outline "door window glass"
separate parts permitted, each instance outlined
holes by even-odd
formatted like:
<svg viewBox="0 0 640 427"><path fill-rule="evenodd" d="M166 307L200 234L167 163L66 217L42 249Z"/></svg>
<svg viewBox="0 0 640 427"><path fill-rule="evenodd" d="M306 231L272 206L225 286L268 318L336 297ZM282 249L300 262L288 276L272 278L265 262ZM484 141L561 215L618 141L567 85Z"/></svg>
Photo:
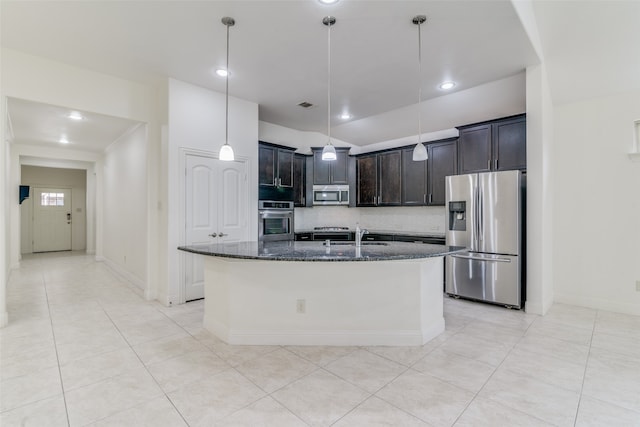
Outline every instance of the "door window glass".
<svg viewBox="0 0 640 427"><path fill-rule="evenodd" d="M42 192L41 195L41 206L64 206L64 193L46 193Z"/></svg>

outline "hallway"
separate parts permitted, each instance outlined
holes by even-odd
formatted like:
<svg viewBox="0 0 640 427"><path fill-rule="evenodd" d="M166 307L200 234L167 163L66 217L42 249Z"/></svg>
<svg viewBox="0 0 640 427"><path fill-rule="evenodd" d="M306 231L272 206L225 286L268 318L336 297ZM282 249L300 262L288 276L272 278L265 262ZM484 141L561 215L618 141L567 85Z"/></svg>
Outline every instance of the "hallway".
<svg viewBox="0 0 640 427"><path fill-rule="evenodd" d="M70 252L32 255L24 258L20 269L13 271L8 289L10 325L0 331L1 358L0 419L1 426L146 426L290 426L451 425L462 426L537 425L640 425L640 318L570 306L555 305L546 317L445 298L446 332L423 347L332 347L228 346L202 329L202 302L167 308L142 299L140 291L115 275L105 266L86 254Z"/></svg>

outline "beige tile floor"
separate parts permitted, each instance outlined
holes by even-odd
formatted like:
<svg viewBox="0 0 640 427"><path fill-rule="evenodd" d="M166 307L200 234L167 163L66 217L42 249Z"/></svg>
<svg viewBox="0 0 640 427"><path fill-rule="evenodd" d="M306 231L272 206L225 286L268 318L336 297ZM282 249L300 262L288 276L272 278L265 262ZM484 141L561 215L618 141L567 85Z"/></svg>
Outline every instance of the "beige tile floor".
<svg viewBox="0 0 640 427"><path fill-rule="evenodd" d="M446 332L423 347L348 347L228 346L201 328L203 304L199 302L168 308L142 299L139 292L89 256L70 253L28 256L11 276L7 291L10 325L0 331L0 426L13 426L332 426L640 426L640 317L555 304L546 316L540 317L486 305L445 298Z"/></svg>

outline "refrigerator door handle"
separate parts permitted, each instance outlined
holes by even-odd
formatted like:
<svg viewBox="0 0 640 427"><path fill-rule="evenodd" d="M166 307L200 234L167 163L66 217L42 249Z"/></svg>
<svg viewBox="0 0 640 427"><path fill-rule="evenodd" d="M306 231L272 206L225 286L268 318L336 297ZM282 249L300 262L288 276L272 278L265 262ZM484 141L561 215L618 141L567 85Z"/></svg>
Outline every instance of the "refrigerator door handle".
<svg viewBox="0 0 640 427"><path fill-rule="evenodd" d="M484 233L484 222L483 224L484 218L484 193L481 188L479 192L480 196L480 203L478 209L478 237L481 241Z"/></svg>
<svg viewBox="0 0 640 427"><path fill-rule="evenodd" d="M473 260L480 261L487 261L502 262L509 263L512 261L508 258L504 258L492 257L493 258L485 257L475 257L471 255L460 255L454 254L449 256L456 258Z"/></svg>

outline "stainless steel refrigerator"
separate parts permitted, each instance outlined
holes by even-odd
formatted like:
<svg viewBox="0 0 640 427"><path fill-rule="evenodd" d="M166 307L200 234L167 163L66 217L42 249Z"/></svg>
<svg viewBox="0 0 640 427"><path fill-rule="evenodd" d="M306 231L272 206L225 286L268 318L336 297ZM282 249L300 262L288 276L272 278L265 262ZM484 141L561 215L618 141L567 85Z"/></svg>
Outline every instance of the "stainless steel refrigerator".
<svg viewBox="0 0 640 427"><path fill-rule="evenodd" d="M452 176L446 177L446 245L467 247L468 251L447 256L446 261L446 294L494 303L511 307L522 308L525 300L524 261L524 205L525 179L521 171L505 171Z"/></svg>

